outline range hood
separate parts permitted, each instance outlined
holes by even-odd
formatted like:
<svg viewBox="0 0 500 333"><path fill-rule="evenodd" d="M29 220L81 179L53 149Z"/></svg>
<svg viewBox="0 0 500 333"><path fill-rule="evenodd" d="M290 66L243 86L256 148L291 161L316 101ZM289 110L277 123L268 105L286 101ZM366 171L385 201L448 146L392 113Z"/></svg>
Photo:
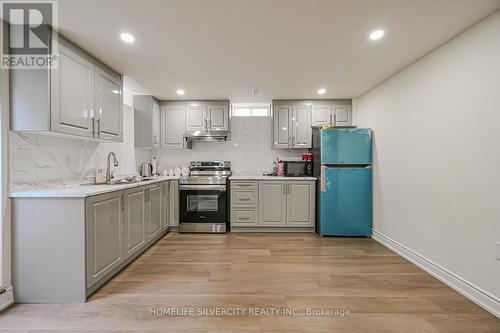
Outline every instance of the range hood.
<svg viewBox="0 0 500 333"><path fill-rule="evenodd" d="M225 141L229 139L229 131L212 131L196 130L194 131L189 131L184 134L185 140L188 141L213 142L220 141Z"/></svg>

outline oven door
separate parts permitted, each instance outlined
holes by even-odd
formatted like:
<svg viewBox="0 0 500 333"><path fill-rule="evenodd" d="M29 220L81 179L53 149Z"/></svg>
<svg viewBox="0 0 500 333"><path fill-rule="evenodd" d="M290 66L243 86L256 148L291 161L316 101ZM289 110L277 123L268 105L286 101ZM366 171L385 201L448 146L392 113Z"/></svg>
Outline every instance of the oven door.
<svg viewBox="0 0 500 333"><path fill-rule="evenodd" d="M223 225L225 230L228 219L227 206L227 196L226 185L179 185L180 219L181 229L183 228L182 224L190 224ZM206 228L205 232L210 232L211 228Z"/></svg>

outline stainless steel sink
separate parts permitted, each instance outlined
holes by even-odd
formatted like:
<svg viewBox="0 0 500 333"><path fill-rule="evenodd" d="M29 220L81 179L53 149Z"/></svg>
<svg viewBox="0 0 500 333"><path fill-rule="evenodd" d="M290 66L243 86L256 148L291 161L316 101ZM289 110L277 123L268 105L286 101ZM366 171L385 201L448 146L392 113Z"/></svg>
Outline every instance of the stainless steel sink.
<svg viewBox="0 0 500 333"><path fill-rule="evenodd" d="M80 185L112 185L129 184L142 182L147 180L149 179L144 179L140 177L125 177L127 178L118 179L114 179L114 178L107 182L103 183L95 184L97 183L86 183Z"/></svg>

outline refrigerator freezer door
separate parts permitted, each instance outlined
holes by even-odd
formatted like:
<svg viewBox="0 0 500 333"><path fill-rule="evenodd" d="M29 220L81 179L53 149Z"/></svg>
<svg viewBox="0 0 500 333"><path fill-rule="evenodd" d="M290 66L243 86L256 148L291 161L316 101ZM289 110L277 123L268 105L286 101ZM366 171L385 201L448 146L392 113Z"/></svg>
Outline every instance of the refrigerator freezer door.
<svg viewBox="0 0 500 333"><path fill-rule="evenodd" d="M320 235L355 236L371 236L372 220L372 168L326 168L325 173L326 191L320 193L320 216L319 231Z"/></svg>
<svg viewBox="0 0 500 333"><path fill-rule="evenodd" d="M372 150L371 129L326 129L321 131L321 164L332 165L348 164L349 165L368 165L372 163Z"/></svg>

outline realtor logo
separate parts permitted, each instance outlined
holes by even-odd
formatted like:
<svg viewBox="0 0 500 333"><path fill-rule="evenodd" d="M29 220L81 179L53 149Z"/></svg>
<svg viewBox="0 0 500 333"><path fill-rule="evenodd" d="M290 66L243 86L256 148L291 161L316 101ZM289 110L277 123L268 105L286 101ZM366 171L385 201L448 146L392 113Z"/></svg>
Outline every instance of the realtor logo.
<svg viewBox="0 0 500 333"><path fill-rule="evenodd" d="M48 68L54 68L57 64L56 58L57 50L57 1L24 1L2 0L0 3L0 17L6 24L1 26L2 50L1 68L31 69Z"/></svg>

